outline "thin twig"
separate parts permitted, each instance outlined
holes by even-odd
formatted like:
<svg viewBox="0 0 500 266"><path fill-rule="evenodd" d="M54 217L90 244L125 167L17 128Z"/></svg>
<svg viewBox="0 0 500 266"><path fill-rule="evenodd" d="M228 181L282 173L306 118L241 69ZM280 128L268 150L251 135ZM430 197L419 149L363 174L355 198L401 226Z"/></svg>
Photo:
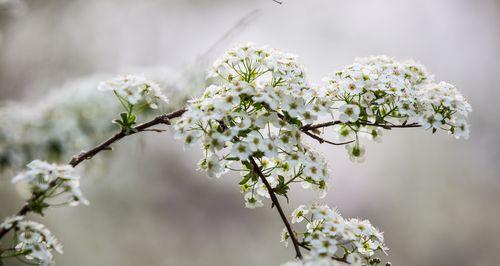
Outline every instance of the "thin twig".
<svg viewBox="0 0 500 266"><path fill-rule="evenodd" d="M367 122L361 121L363 122L358 122L359 125L366 126L370 126L381 127L385 129L398 128L410 128L421 127L421 125L417 123L406 124L404 125L392 125L375 123ZM323 123L316 124L306 125L301 128L302 131L307 131L312 130L329 127L332 126L339 124L349 124L354 125L357 123L344 123L338 120L334 121L331 121Z"/></svg>
<svg viewBox="0 0 500 266"><path fill-rule="evenodd" d="M345 142L337 143L329 141L308 131L306 130L307 131L303 131L303 133L318 141L320 144L325 143L327 143L333 145L343 145L348 144L354 142L354 140L349 141Z"/></svg>
<svg viewBox="0 0 500 266"><path fill-rule="evenodd" d="M326 127L333 126L339 124L343 123L342 122L337 120L338 121L331 121L323 123L315 124L306 125L301 128L302 131L307 130L313 130Z"/></svg>
<svg viewBox="0 0 500 266"><path fill-rule="evenodd" d="M296 238L290 223L285 215L281 206L272 187L264 175L255 161L253 157L250 157L249 159L253 167L254 172L258 175L266 187L269 193L272 202L278 211L281 218L286 228L294 246L297 258L302 259L302 255L300 249L298 240Z"/></svg>

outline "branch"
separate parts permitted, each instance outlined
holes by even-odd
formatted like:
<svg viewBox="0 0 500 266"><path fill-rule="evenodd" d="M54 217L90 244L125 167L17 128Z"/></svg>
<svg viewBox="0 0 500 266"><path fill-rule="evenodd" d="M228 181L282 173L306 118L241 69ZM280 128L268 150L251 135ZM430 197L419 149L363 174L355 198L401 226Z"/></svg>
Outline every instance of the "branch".
<svg viewBox="0 0 500 266"><path fill-rule="evenodd" d="M93 158L95 155L104 150L109 150L111 145L127 136L135 134L141 132L151 131L160 132L156 129L151 129L149 128L157 125L162 124L170 125L170 119L176 118L181 116L186 111L185 107L176 111L158 116L147 122L141 124L135 127L134 126L134 130L127 134L122 130L111 137L102 143L88 151L85 151L79 154L74 156L69 163L72 167L75 167L84 161ZM23 216L27 214L32 211L30 208L29 204L25 204L17 213L16 216ZM12 228L7 229L0 229L0 239L4 237ZM49 183L49 189L57 185L57 179ZM31 199L36 200L44 194L41 194Z"/></svg>
<svg viewBox="0 0 500 266"><path fill-rule="evenodd" d="M320 144L325 143L327 143L333 145L343 145L348 144L354 142L354 140L349 141L345 142L337 143L326 140L323 138L310 132L306 130L305 129L304 133L312 138L317 140Z"/></svg>
<svg viewBox="0 0 500 266"><path fill-rule="evenodd" d="M283 211L278 199L277 198L273 189L271 186L255 161L253 157L250 157L249 159L253 167L254 172L258 174L258 175L261 179L269 193L271 199L274 205L278 211L281 218L286 228L294 246L297 258L302 259L302 255L300 249L298 240L296 238L292 228L286 216Z"/></svg>
<svg viewBox="0 0 500 266"><path fill-rule="evenodd" d="M123 130L117 133L99 145L88 151L83 152L78 155L73 157L69 163L70 165L74 167L81 163L82 161L91 159L92 158L101 151L107 148L112 144L118 141L127 136L135 134L140 132L151 131L149 128L155 126L159 124L163 124L170 125L170 119L176 118L181 116L186 110L185 108L178 110L171 113L158 116L151 120L135 127L134 130L126 134Z"/></svg>
<svg viewBox="0 0 500 266"><path fill-rule="evenodd" d="M369 126L382 127L382 128L390 130L392 128L410 128L421 127L421 125L417 123L405 124L399 125L374 123L362 121L363 122L349 123L344 123L338 120L334 121L331 121L323 123L316 124L306 125L301 128L302 131L308 131L333 126L339 124L345 124L356 125L356 124L364 126Z"/></svg>

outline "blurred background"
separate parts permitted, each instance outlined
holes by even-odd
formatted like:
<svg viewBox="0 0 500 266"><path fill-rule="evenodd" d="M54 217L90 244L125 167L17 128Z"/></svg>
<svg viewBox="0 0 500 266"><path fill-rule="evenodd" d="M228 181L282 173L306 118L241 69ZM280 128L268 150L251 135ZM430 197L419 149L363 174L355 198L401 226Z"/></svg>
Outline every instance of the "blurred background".
<svg viewBox="0 0 500 266"><path fill-rule="evenodd" d="M227 49L239 43L254 42L298 54L308 71L309 79L316 82L323 76L353 61L355 57L380 54L421 61L438 79L454 83L473 106L471 136L467 141L458 141L444 134L433 135L420 129L400 129L386 133L381 144L367 143L367 160L361 164L351 164L343 147L325 146L317 148L325 153L334 174L332 188L324 202L338 207L344 216L366 218L385 232L387 246L391 248L388 259L395 265L444 265L500 265L500 90L495 79L500 73L500 1L432 0L407 1L391 0L354 1L320 0L286 0L280 5L270 0L248 1L182 0L74 0L14 1L0 0L0 101L3 107L0 127L8 131L21 125L14 117L27 111L32 118L42 109L71 121L71 115L88 116L96 123L107 125L114 114L115 101L107 101L103 95L86 98L72 91L93 90L101 77L136 70L164 80L171 94L191 95L203 90L204 67ZM132 137L115 146L115 150L82 168L83 191L92 204L87 207L51 209L43 220L65 245L65 253L56 257L57 265L277 265L293 257L292 249L286 249L278 242L283 225L275 212L267 207L254 210L245 209L237 184L239 177L231 175L212 180L195 170L200 154L197 148L184 150L182 143L174 141L171 133L153 134ZM9 181L20 168L14 164L0 173L0 217L11 215L24 203L22 197ZM70 123L65 130L71 154L91 146L111 129L93 128L92 139L76 143L82 132ZM289 214L299 203L314 200L315 196L296 187L286 208ZM78 99L93 106L69 111L57 108ZM53 133L53 125L47 126L48 120L38 119L37 130L43 128ZM37 131L30 140L43 139L43 131ZM4 135L4 156L11 140ZM67 153L61 153L57 160L68 161ZM102 115L93 114L99 108L103 108ZM2 161L7 166L11 159Z"/></svg>

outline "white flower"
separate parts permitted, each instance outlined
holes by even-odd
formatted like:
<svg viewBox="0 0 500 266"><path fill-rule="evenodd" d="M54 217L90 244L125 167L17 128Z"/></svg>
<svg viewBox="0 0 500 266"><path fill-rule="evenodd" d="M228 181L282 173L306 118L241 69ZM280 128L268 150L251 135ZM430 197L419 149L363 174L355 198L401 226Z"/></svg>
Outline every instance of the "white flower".
<svg viewBox="0 0 500 266"><path fill-rule="evenodd" d="M219 150L223 149L228 138L224 135L218 132L214 132L210 135L205 135L203 141L203 142L207 147L208 148L212 150Z"/></svg>
<svg viewBox="0 0 500 266"><path fill-rule="evenodd" d="M439 113L426 113L428 114L424 114L421 118L420 121L424 129L438 129L443 125L442 120L443 120L443 116Z"/></svg>
<svg viewBox="0 0 500 266"><path fill-rule="evenodd" d="M296 208L292 214L292 223L299 223L303 221L304 219L304 215L306 215L309 211L306 207L305 205L300 205L297 209Z"/></svg>
<svg viewBox="0 0 500 266"><path fill-rule="evenodd" d="M359 142L356 142L348 144L344 147L346 147L348 153L351 160L351 161L356 162L362 162L364 161L365 149L363 145L362 146Z"/></svg>
<svg viewBox="0 0 500 266"><path fill-rule="evenodd" d="M60 186L66 193L61 194L59 197L63 198L65 202L68 202L69 206L77 206L80 204L89 205L89 201L84 197L80 189L80 181L78 180L67 180L69 181L64 181Z"/></svg>
<svg viewBox="0 0 500 266"><path fill-rule="evenodd" d="M264 155L270 158L273 158L278 156L278 150L274 143L272 139L264 139L261 148L262 146L262 150L264 153Z"/></svg>
<svg viewBox="0 0 500 266"><path fill-rule="evenodd" d="M453 123L454 129L453 135L458 139L459 138L463 138L468 139L469 137L470 131L469 126L465 120L463 119L456 119L458 120Z"/></svg>
<svg viewBox="0 0 500 266"><path fill-rule="evenodd" d="M223 172L223 168L218 157L214 154L210 154L206 159L202 159L199 166L201 170L202 169L206 171L208 176L211 177L215 177L219 178Z"/></svg>
<svg viewBox="0 0 500 266"><path fill-rule="evenodd" d="M245 207L248 208L252 209L262 207L263 205L262 199L261 201L259 197L259 196L256 195L250 192L246 194L245 193L244 199L245 197Z"/></svg>
<svg viewBox="0 0 500 266"><path fill-rule="evenodd" d="M266 91L261 91L263 92L258 92L253 98L255 102L260 103L264 103L268 105L270 109L275 110L278 108L279 100L275 99L274 100L274 95L269 93Z"/></svg>
<svg viewBox="0 0 500 266"><path fill-rule="evenodd" d="M338 119L344 123L352 122L356 122L357 121L359 117L360 111L359 107L356 105L350 104L346 104L339 107L339 112L340 114Z"/></svg>
<svg viewBox="0 0 500 266"><path fill-rule="evenodd" d="M259 133L254 131L249 134L248 133L247 140L249 149L253 152L257 152L258 150L262 150L264 146L264 141L262 137Z"/></svg>
<svg viewBox="0 0 500 266"><path fill-rule="evenodd" d="M232 110L232 108L240 104L240 97L236 95L237 96L229 94L224 96L219 96L214 99L215 103L214 106L217 110L226 111Z"/></svg>
<svg viewBox="0 0 500 266"><path fill-rule="evenodd" d="M248 158L252 153L251 149L249 144L245 142L239 142L233 145L231 155L233 155L240 159L241 160L247 160Z"/></svg>
<svg viewBox="0 0 500 266"><path fill-rule="evenodd" d="M356 95L357 94L361 93L364 86L363 82L359 81L355 81L351 79L345 79L340 82L340 84L341 88L350 94Z"/></svg>
<svg viewBox="0 0 500 266"><path fill-rule="evenodd" d="M288 241L290 237L289 233L287 229L288 228L284 228L282 231L281 235L280 242L284 243L284 246L287 247L288 247L289 243L289 241Z"/></svg>
<svg viewBox="0 0 500 266"><path fill-rule="evenodd" d="M359 253L364 256L373 256L374 252L377 247L371 240L367 240L363 242L355 242L355 244Z"/></svg>
<svg viewBox="0 0 500 266"><path fill-rule="evenodd" d="M380 143L382 139L381 139L383 132L381 128L377 127L367 127L366 130L367 128L368 135L370 139L376 142Z"/></svg>
<svg viewBox="0 0 500 266"><path fill-rule="evenodd" d="M299 98L292 97L286 96L283 100L283 110L287 112L290 116L295 117L296 117L304 112L304 103L303 99Z"/></svg>

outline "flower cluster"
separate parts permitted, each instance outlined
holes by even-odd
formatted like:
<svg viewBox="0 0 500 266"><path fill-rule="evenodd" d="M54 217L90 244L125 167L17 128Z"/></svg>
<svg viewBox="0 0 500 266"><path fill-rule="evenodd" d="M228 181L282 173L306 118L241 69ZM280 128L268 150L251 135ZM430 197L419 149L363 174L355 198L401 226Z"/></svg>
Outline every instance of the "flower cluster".
<svg viewBox="0 0 500 266"><path fill-rule="evenodd" d="M310 206L301 205L292 213L292 223L306 223L306 231L302 233L295 233L304 247L310 250L310 252L304 261L305 265L334 265L337 263L342 262L354 265L362 265L362 263L367 263L375 265L369 261L381 261L373 255L378 251L386 252L387 249L384 244L383 234L370 224L369 220L351 219L345 219L339 214L337 210L333 210L325 205L318 205L314 204ZM282 242L288 243L289 235L285 229L282 234ZM324 264L318 262L324 260Z"/></svg>
<svg viewBox="0 0 500 266"><path fill-rule="evenodd" d="M267 191L249 161L254 158L258 160L260 170L276 188L277 194L286 195L289 183L300 183L304 186L326 191L327 168L325 161L318 154L302 143L300 128L305 124L312 123L325 108L315 102L316 93L307 84L303 68L297 63L295 56L268 48L249 45L243 45L227 52L222 59L217 60L210 72L210 77L217 77L220 82L207 88L201 98L190 101L187 112L175 124L177 135L189 145L200 140L206 155L198 165L210 176L218 177L229 169L240 171L243 176L240 184L245 196L247 208L262 206L261 198L268 197ZM233 162L242 162L234 167Z"/></svg>
<svg viewBox="0 0 500 266"><path fill-rule="evenodd" d="M131 105L145 105L157 110L159 101L168 102L167 97L162 92L158 84L148 80L144 76L128 75L122 75L110 80L102 82L98 85L99 90L106 91L113 91L120 100Z"/></svg>
<svg viewBox="0 0 500 266"><path fill-rule="evenodd" d="M14 249L9 251L15 255L24 255L26 259L39 265L54 265L54 259L52 253L52 249L59 253L62 253L62 245L45 226L37 222L25 220L23 216L14 216L6 219L0 226L0 228L9 229L13 228L15 232L16 242ZM5 254L5 256L9 256L9 254Z"/></svg>
<svg viewBox="0 0 500 266"><path fill-rule="evenodd" d="M102 91L113 91L113 92L125 110L126 111L120 114L120 119L114 120L113 122L118 125L127 133L133 131L133 127L137 122L137 114L148 108L154 109L158 109L158 103L163 102L167 103L168 101L167 97L163 94L158 84L147 80L144 76L126 75L122 75L111 80L99 83L98 89Z"/></svg>
<svg viewBox="0 0 500 266"><path fill-rule="evenodd" d="M441 129L447 131L457 138L469 138L469 126L465 119L471 110L471 107L457 89L451 84L445 82L441 82L437 84L428 84L422 87L418 92L419 105L421 109L420 122L425 129L431 129L434 131Z"/></svg>
<svg viewBox="0 0 500 266"><path fill-rule="evenodd" d="M58 201L57 205L66 204L73 206L79 205L81 203L88 205L88 201L83 196L79 186L80 186L79 177L77 176L73 167L69 165L60 165L52 164L38 160L36 160L27 165L29 169L19 174L12 179L12 182L15 183L23 181L29 184L31 192L35 197L30 201L31 209L41 213L43 209L55 203L52 202L53 201ZM45 200L52 199L50 203Z"/></svg>
<svg viewBox="0 0 500 266"><path fill-rule="evenodd" d="M337 127L340 139L349 139L356 140L353 144L346 146L352 161L363 161L364 147L359 142L359 136L365 136L378 142L381 135L381 129L400 124L405 125L410 122L419 122L426 128L435 131L440 128L451 133L456 137L468 137L468 126L464 119L471 110L470 106L459 92L452 85L442 82L438 84L433 83L433 78L422 65L411 61L400 62L385 56L372 56L372 57L357 59L354 64L347 66L324 79L324 90L332 105L333 114L341 122Z"/></svg>

